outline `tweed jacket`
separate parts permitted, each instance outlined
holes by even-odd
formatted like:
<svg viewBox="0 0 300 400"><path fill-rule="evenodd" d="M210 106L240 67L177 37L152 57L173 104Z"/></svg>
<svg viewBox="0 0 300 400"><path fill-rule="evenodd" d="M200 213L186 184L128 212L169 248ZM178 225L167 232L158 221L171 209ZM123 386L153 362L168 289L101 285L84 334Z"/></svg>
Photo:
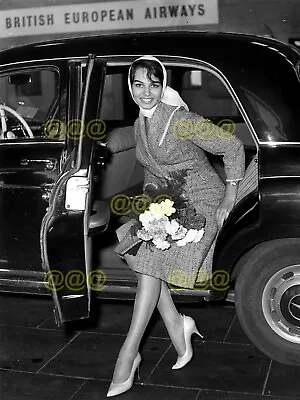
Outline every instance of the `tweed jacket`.
<svg viewBox="0 0 300 400"><path fill-rule="evenodd" d="M187 111L183 107L177 108L160 102L147 127L145 119L141 114L135 123L136 153L137 158L145 168L145 184L152 182L161 184L171 171L172 172L184 169L203 171L207 174L206 178L216 179L215 172L208 162L205 152L209 152L214 154L223 156L224 168L228 180L241 180L244 175L245 164L243 144L239 139L234 136L229 136L218 127L197 114Z"/></svg>

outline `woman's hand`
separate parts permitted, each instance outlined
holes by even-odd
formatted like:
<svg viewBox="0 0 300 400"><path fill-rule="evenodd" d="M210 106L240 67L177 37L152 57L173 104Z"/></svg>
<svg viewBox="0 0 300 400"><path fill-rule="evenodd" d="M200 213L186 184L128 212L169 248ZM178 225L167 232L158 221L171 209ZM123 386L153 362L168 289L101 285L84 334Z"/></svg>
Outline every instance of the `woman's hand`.
<svg viewBox="0 0 300 400"><path fill-rule="evenodd" d="M237 192L237 185L233 185L229 183L227 183L224 197L219 206L216 212L216 219L219 229L222 227L225 221L228 217L230 213L234 206Z"/></svg>
<svg viewBox="0 0 300 400"><path fill-rule="evenodd" d="M236 199L228 198L225 196L219 206L216 212L216 218L217 224L219 228L220 229L223 225L226 219L228 218L229 214L233 208L235 200Z"/></svg>

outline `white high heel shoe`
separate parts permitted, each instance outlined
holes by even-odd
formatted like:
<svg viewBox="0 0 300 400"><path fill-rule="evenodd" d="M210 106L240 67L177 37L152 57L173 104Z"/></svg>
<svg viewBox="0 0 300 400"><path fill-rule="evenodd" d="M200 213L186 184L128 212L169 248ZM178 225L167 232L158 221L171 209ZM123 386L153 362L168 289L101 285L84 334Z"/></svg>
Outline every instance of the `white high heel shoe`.
<svg viewBox="0 0 300 400"><path fill-rule="evenodd" d="M118 395L127 391L132 387L134 379L135 372L139 367L141 360L141 356L139 352L133 362L132 368L128 379L122 383L116 384L112 382L111 383L106 397L110 397Z"/></svg>
<svg viewBox="0 0 300 400"><path fill-rule="evenodd" d="M195 322L192 318L188 316L182 315L183 321L183 325L185 344L186 347L185 352L183 356L178 356L177 361L173 366L172 369L179 369L185 366L191 359L193 355L193 350L191 342L191 337L193 333L195 333L201 337L202 339L204 338L199 332L196 326Z"/></svg>

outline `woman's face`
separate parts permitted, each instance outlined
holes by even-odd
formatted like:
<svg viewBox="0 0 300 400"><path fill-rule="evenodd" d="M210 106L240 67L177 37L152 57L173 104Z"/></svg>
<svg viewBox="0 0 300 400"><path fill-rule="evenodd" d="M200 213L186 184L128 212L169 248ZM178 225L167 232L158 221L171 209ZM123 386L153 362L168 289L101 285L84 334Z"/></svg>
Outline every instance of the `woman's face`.
<svg viewBox="0 0 300 400"><path fill-rule="evenodd" d="M160 100L162 95L162 85L159 80L159 79L152 75L150 80L148 79L147 74L147 70L144 68L138 68L135 73L134 78L132 85L132 91L133 97L136 102L141 108L146 109L150 109L154 107Z"/></svg>

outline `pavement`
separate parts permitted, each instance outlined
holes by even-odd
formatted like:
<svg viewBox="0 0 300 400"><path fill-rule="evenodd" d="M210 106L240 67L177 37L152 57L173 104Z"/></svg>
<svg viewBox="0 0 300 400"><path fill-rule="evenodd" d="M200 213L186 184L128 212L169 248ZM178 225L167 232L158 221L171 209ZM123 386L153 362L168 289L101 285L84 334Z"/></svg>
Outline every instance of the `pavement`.
<svg viewBox="0 0 300 400"><path fill-rule="evenodd" d="M95 301L91 319L59 327L55 325L52 313L52 297L11 295L2 293L0 297L0 400L100 400L105 399L118 353L129 326L133 303L117 301ZM167 332L158 314L154 314L141 345L142 362L140 374L131 390L115 398L119 400L261 400L277 400L300 399L300 367L283 365L270 359L251 344L240 326L235 313L234 305L227 303L209 304L203 301L191 304L177 303L179 311L194 318L200 331L205 337L204 343L197 335L193 336L194 357L190 363L180 370L171 370L172 366L176 360L176 353L168 337Z"/></svg>

